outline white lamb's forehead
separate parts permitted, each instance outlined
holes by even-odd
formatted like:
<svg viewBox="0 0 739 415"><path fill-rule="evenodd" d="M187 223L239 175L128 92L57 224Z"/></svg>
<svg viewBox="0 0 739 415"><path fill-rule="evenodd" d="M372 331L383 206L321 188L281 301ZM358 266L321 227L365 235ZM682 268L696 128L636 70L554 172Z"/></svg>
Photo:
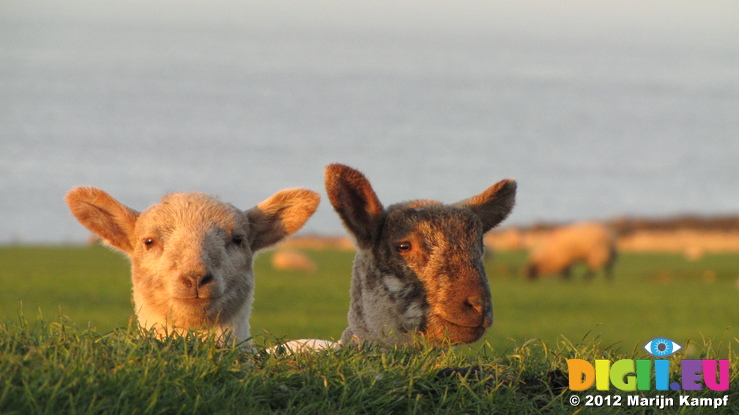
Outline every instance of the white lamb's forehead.
<svg viewBox="0 0 739 415"><path fill-rule="evenodd" d="M206 195L198 193L178 193L165 196L161 203L153 205L141 214L139 222L149 229L153 228L171 231L180 228L185 229L192 228L209 229L218 228L229 232L237 228L246 227L247 221L244 215L232 205L220 202Z"/></svg>

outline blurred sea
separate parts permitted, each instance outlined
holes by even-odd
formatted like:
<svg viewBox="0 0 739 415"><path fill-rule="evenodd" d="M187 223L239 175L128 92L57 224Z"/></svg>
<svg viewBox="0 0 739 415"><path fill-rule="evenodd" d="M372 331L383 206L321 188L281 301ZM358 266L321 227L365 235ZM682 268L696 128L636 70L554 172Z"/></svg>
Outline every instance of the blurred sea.
<svg viewBox="0 0 739 415"><path fill-rule="evenodd" d="M507 224L614 217L619 215L738 214L739 206L739 3L714 1L699 2L573 1L550 5L539 2L345 1L160 1L7 1L0 3L0 243L82 242L88 234L69 214L62 196L75 185L98 186L133 208L143 210L166 192L198 190L247 208L285 187L307 187L323 194L322 206L303 232L334 234L343 231L322 190L324 165L341 161L365 172L384 204L412 198L434 198L450 203L478 193L499 179L513 177L519 181L518 204Z"/></svg>

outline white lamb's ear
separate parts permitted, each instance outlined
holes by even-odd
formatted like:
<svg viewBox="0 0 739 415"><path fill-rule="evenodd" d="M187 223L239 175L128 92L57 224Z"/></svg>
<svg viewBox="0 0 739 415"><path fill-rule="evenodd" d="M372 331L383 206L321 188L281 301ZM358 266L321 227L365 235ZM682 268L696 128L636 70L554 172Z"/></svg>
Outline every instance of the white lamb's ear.
<svg viewBox="0 0 739 415"><path fill-rule="evenodd" d="M135 224L139 215L138 212L122 204L105 192L99 189L90 187L76 187L65 196L65 200L73 214L82 225L99 236L109 245L129 254L133 251L133 244L131 240L134 234Z"/></svg>
<svg viewBox="0 0 739 415"><path fill-rule="evenodd" d="M468 199L455 203L456 206L464 207L472 210L482 219L483 225L483 232L486 232L494 227L504 220L511 212L515 204L515 200L517 185L516 181L512 179L507 179L498 182L479 194Z"/></svg>
<svg viewBox="0 0 739 415"><path fill-rule="evenodd" d="M363 248L369 247L378 232L384 209L366 177L360 172L342 164L330 164L325 171L325 185L330 202L346 227L354 236L359 246Z"/></svg>
<svg viewBox="0 0 739 415"><path fill-rule="evenodd" d="M251 229L249 238L253 252L274 244L299 230L315 212L320 202L320 196L315 192L304 189L289 189L278 192L245 213L249 221Z"/></svg>

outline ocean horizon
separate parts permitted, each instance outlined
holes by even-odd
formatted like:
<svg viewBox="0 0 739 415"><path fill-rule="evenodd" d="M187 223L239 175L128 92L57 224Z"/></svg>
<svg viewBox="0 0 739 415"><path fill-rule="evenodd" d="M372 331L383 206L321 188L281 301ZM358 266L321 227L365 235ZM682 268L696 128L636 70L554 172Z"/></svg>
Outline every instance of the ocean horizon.
<svg viewBox="0 0 739 415"><path fill-rule="evenodd" d="M97 186L134 209L143 210L168 192L202 191L246 210L283 188L304 187L321 193L322 206L301 232L330 235L344 232L324 193L323 168L338 161L364 171L384 205L417 198L454 202L479 193L500 179L512 177L518 181L517 206L503 226L634 216L659 217L686 214L739 215L739 5L723 2L603 2L598 6L579 0L556 6L529 2L367 2L173 2L121 2L14 0L0 5L0 244L84 242L89 233L70 215L62 196L76 185Z"/></svg>

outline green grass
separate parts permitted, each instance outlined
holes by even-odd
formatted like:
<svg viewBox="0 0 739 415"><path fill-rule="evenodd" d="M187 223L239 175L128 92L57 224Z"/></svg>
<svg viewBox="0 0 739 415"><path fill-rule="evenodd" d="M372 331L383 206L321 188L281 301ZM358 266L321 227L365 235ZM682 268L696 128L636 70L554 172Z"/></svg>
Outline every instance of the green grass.
<svg viewBox="0 0 739 415"><path fill-rule="evenodd" d="M572 339L580 338L589 332L605 344L615 344L617 350L628 352L655 337L667 337L679 342L711 340L737 336L739 325L739 286L739 254L709 255L699 261L688 261L679 255L657 254L622 254L616 266L616 274L613 283L606 282L601 275L591 282L584 281L576 275L568 282L554 277L531 283L520 276L526 257L524 253L498 253L486 263L493 296L495 322L484 338L497 350L508 350L531 339L541 339L549 343L557 342L562 335ZM131 314L129 264L123 256L102 247L0 247L0 280L5 283L0 295L0 321L14 319L21 306L28 319L39 314L53 320L61 313L79 324L93 323L102 332L127 325ZM345 327L353 253L336 251L307 251L320 269L314 274L273 270L269 264L270 252L258 257L255 265L256 283L255 302L251 320L253 335L266 333L288 339L305 338L338 338Z"/></svg>
<svg viewBox="0 0 739 415"><path fill-rule="evenodd" d="M473 355L452 349L382 350L370 347L359 349L347 347L335 352L295 355L269 355L261 350L245 351L234 346L224 347L210 339L199 339L195 336L175 337L159 340L131 326L102 334L62 319L57 322L20 322L0 327L0 412L5 414L114 413L134 414L245 413L529 413L573 413L577 408L570 407L569 398L575 394L567 390L566 358L618 360L635 356L615 353L590 340L575 344L564 340L550 346L542 342L528 342L501 356L485 343ZM735 413L739 408L736 391L739 386L739 360L732 350L730 406L722 408L718 413ZM601 411L611 413L652 413L649 409L625 407ZM697 358L715 358L715 345L702 344ZM691 393L691 397L720 398L728 393L705 390ZM637 393L646 397L659 396L655 390ZM689 413L715 413L712 408L703 408ZM629 395L623 392L599 392L606 396ZM681 413L679 407L668 408L667 413ZM661 393L677 400L678 392ZM685 357L681 352L672 360ZM679 379L674 370L670 378ZM584 397L594 391L577 394Z"/></svg>
<svg viewBox="0 0 739 415"><path fill-rule="evenodd" d="M739 328L739 288L736 281L739 277L739 255L710 255L699 261L692 262L679 255L659 254L622 254L616 266L614 281L608 282L600 275L592 282L584 281L576 275L569 281L553 278L546 278L532 283L524 281L519 274L526 257L521 254L499 254L488 266L496 314L494 327L485 338L498 347L506 347L505 339L513 339L514 343L533 338L540 338L552 343L561 335L579 339L588 330L605 343L614 344L625 352L655 337L667 337L679 342L709 338L715 340L729 335L736 336Z"/></svg>
<svg viewBox="0 0 739 415"><path fill-rule="evenodd" d="M130 296L131 286L128 262L123 256L102 247L0 247L0 279L4 286L0 293L0 321L4 321L18 313L21 302L23 311L28 315L49 317L53 319L61 312L82 323L91 322L106 330L126 325L132 311Z"/></svg>
<svg viewBox="0 0 739 415"><path fill-rule="evenodd" d="M411 350L343 349L337 353L290 356L270 356L191 338L154 339L130 326L131 308L128 263L122 256L101 247L0 247L0 323L7 322L0 327L0 413L233 413L237 412L344 413L573 413L566 384L566 358L598 359L645 358L641 345L655 337L668 337L686 347L673 358L730 358L731 364L730 413L738 411L739 365L737 351L739 255L712 255L691 263L678 255L624 254L617 262L615 281L548 278L532 283L520 276L526 255L519 253L498 253L486 263L493 293L496 323L481 342L449 350ZM312 338L338 338L345 327L353 252L307 251L320 268L315 275L271 270L268 252L256 261L257 288L251 322L257 345L272 345L279 339ZM690 394L696 397L722 397L724 393L706 391ZM651 413L650 408L621 408L621 413ZM682 413L677 406L669 413Z"/></svg>

